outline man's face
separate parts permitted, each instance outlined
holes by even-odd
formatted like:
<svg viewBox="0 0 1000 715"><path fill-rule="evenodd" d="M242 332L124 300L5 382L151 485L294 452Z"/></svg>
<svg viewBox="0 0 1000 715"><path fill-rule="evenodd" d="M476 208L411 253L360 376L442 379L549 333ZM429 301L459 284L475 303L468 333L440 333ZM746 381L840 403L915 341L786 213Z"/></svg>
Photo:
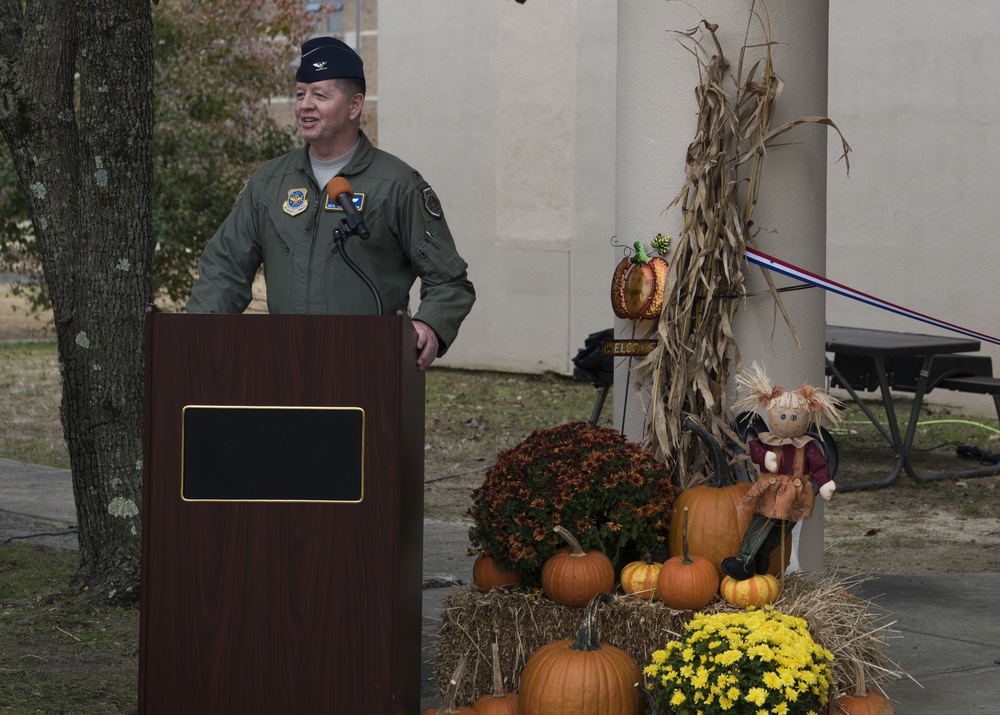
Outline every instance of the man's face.
<svg viewBox="0 0 1000 715"><path fill-rule="evenodd" d="M346 96L332 80L324 80L312 83L297 83L296 88L295 114L299 130L304 140L315 147L322 149L333 146L346 138L351 140L351 146L356 140L355 122L360 115L363 99L362 95Z"/></svg>

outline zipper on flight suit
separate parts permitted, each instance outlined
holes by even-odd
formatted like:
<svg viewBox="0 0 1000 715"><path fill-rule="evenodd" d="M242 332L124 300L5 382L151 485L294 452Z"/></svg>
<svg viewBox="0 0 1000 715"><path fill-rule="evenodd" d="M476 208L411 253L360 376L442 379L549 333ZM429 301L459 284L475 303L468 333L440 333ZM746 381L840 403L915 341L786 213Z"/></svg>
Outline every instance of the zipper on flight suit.
<svg viewBox="0 0 1000 715"><path fill-rule="evenodd" d="M311 303L311 295L313 267L313 263L316 252L316 247L318 239L318 231L323 208L323 198L317 190L318 199L315 202L315 209L311 212L307 231L311 230L310 250L306 268L306 281L304 301L305 312L309 312ZM310 186L315 190L316 184L309 171Z"/></svg>

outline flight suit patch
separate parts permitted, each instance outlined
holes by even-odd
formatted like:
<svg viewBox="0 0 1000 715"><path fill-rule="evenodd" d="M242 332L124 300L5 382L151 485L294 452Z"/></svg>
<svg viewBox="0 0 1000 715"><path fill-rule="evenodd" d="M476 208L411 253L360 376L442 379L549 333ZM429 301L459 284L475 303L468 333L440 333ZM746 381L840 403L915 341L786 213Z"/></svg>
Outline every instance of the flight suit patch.
<svg viewBox="0 0 1000 715"><path fill-rule="evenodd" d="M288 190L288 196L282 207L283 211L290 216L295 216L305 211L308 207L309 203L307 199L308 189L304 188L297 188Z"/></svg>
<svg viewBox="0 0 1000 715"><path fill-rule="evenodd" d="M431 187L427 186L422 191L424 209L431 217L438 219L442 218L442 206L436 194Z"/></svg>

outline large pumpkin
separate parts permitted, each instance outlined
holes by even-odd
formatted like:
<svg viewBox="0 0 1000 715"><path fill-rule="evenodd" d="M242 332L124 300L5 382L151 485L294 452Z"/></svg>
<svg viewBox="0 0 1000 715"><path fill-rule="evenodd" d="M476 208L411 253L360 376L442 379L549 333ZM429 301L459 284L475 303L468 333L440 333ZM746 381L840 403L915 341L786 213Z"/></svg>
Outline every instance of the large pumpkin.
<svg viewBox="0 0 1000 715"><path fill-rule="evenodd" d="M769 574L757 574L746 580L737 580L727 575L722 580L720 587L720 594L725 601L738 607L761 606L772 603L776 600L781 591L781 585L776 577Z"/></svg>
<svg viewBox="0 0 1000 715"><path fill-rule="evenodd" d="M543 565L541 576L541 583L543 591L548 598L558 604L576 607L585 607L598 592L610 592L614 586L615 572L612 562L604 553L597 549L584 550L574 536L567 529L557 525L553 530L568 543L570 547L564 547L547 559Z"/></svg>
<svg viewBox="0 0 1000 715"><path fill-rule="evenodd" d="M855 661L856 678L855 687L853 693L841 695L835 702L835 713L849 715L894 715L894 710L888 698L878 690L867 690L863 667L860 662Z"/></svg>
<svg viewBox="0 0 1000 715"><path fill-rule="evenodd" d="M697 610L704 607L714 600L719 588L720 581L713 564L707 558L689 554L687 536L688 511L685 507L683 514L682 555L672 557L663 563L659 573L657 587L658 597L670 607L676 610Z"/></svg>
<svg viewBox="0 0 1000 715"><path fill-rule="evenodd" d="M480 552L474 561L472 576L474 585L482 591L488 591L506 585L520 585L522 578L520 572L516 570L506 570L500 567L493 558L484 552Z"/></svg>
<svg viewBox="0 0 1000 715"><path fill-rule="evenodd" d="M631 656L618 648L598 642L594 626L594 614L598 602L609 600L607 594L596 595L584 611L576 641L569 639L546 644L537 649L524 665L520 678L519 695L520 715L637 715L641 712L643 696L635 686L642 678L639 668Z"/></svg>
<svg viewBox="0 0 1000 715"><path fill-rule="evenodd" d="M472 708L478 715L518 715L518 695L504 690L500 664L498 643L494 641L492 645L493 669L493 692L482 696L473 703Z"/></svg>
<svg viewBox="0 0 1000 715"><path fill-rule="evenodd" d="M720 581L725 575L721 567L722 560L739 552L743 537L753 513L739 503L752 486L750 482L735 481L730 476L727 457L712 435L694 420L687 418L683 423L709 446L715 471L708 483L688 488L680 493L674 503L668 537L669 551L672 557L682 553L680 515L686 507L690 510L691 518L688 534L690 553L706 558L714 564ZM791 539L786 539L783 553L781 545L771 553L768 572L778 577L787 565L791 554Z"/></svg>

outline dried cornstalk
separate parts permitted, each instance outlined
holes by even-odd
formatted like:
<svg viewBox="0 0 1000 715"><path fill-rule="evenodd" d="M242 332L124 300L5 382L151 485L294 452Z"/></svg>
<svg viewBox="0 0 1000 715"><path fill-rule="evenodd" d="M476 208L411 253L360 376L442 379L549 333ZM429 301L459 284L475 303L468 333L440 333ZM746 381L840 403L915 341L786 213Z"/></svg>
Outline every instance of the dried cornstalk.
<svg viewBox="0 0 1000 715"><path fill-rule="evenodd" d="M636 367L636 387L650 396L648 427L642 443L645 449L674 469L681 489L703 482L708 460L706 449L681 425L686 416L693 416L725 446L737 439L729 425L726 387L731 370L730 359L740 370L740 356L731 327L740 300L746 295L743 269L746 246L753 242L751 230L766 150L780 135L805 122L826 124L841 134L833 122L823 117L803 117L772 128L775 106L783 86L772 65L769 23L763 2L754 2L735 75L730 78L734 91L726 91L729 66L716 33L718 26L705 21L693 29L678 34L699 65L698 122L694 139L687 149L684 185L665 211L681 206L683 223L671 254L661 315L647 336L658 339L658 347ZM768 273L763 271L771 292L794 337L794 328ZM749 37L753 21L760 21L765 41L751 47ZM744 71L747 49L759 49L765 55ZM841 135L845 158L851 150Z"/></svg>

